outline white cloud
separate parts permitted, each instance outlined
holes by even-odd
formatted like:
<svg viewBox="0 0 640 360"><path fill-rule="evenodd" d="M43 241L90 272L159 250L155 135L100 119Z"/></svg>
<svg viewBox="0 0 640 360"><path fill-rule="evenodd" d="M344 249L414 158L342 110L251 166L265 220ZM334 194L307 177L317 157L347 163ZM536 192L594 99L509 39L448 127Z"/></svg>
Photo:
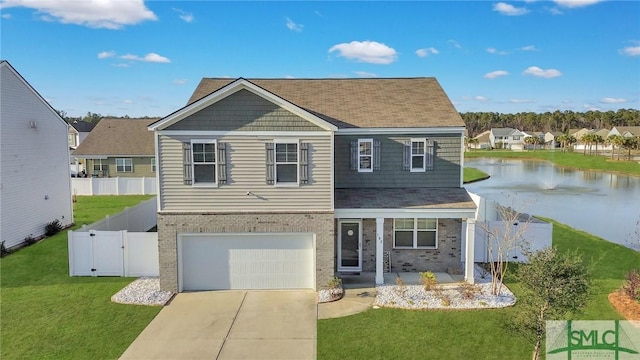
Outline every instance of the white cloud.
<svg viewBox="0 0 640 360"><path fill-rule="evenodd" d="M98 53L97 57L99 58L97 59L103 59L113 57L116 55L115 51L104 51L99 53Z"/></svg>
<svg viewBox="0 0 640 360"><path fill-rule="evenodd" d="M426 57L430 54L434 54L435 55L439 54L439 51L436 49L432 47L428 47L430 48L424 48L416 50L416 55L420 57Z"/></svg>
<svg viewBox="0 0 640 360"><path fill-rule="evenodd" d="M155 53L149 53L143 57L137 56L139 55L128 54L120 56L121 59L137 61L145 62L160 63L171 63L170 59Z"/></svg>
<svg viewBox="0 0 640 360"><path fill-rule="evenodd" d="M115 67L126 68L130 67L130 64L126 63L118 63L113 65L111 65Z"/></svg>
<svg viewBox="0 0 640 360"><path fill-rule="evenodd" d="M497 11L503 15L512 16L518 16L523 15L529 12L526 8L522 8L514 7L515 6L502 2L493 5L493 11Z"/></svg>
<svg viewBox="0 0 640 360"><path fill-rule="evenodd" d="M452 45L454 47L458 49L460 49L463 47L455 40L448 40L448 43Z"/></svg>
<svg viewBox="0 0 640 360"><path fill-rule="evenodd" d="M286 24L287 28L293 31L296 31L301 32L303 29L304 25L295 23L293 20L288 17L285 19L287 20Z"/></svg>
<svg viewBox="0 0 640 360"><path fill-rule="evenodd" d="M602 103L609 103L613 104L620 103L626 103L627 101L627 99L621 98L615 98L607 97L600 99L601 104Z"/></svg>
<svg viewBox="0 0 640 360"><path fill-rule="evenodd" d="M509 75L510 74L506 71L502 70L497 70L488 73L484 75L484 78L490 79L494 79L498 77Z"/></svg>
<svg viewBox="0 0 640 360"><path fill-rule="evenodd" d="M638 46L632 46L626 47L623 49L619 50L619 53L624 55L631 56L639 56L640 54L640 45Z"/></svg>
<svg viewBox="0 0 640 360"><path fill-rule="evenodd" d="M174 79L173 82L173 84L178 85L183 85L187 83L187 79Z"/></svg>
<svg viewBox="0 0 640 360"><path fill-rule="evenodd" d="M4 0L1 4L2 8L19 7L24 7L37 10L38 14L44 19L55 20L65 24L73 24L96 28L119 29L127 25L133 25L148 20L157 20L157 16L150 10L145 5L143 0L130 0L126 1L116 0L85 0L81 1L75 0Z"/></svg>
<svg viewBox="0 0 640 360"><path fill-rule="evenodd" d="M547 78L552 78L557 77L562 75L563 74L559 71L555 69L547 69L545 70L540 68L536 66L532 66L528 68L522 73L525 75L530 75L538 77Z"/></svg>
<svg viewBox="0 0 640 360"><path fill-rule="evenodd" d="M193 22L194 18L193 14L177 8L173 8L171 9L178 13L179 13L180 20L181 19L186 22L189 23Z"/></svg>
<svg viewBox="0 0 640 360"><path fill-rule="evenodd" d="M10 14L5 13L0 16L4 19L9 19L11 18L11 14Z"/></svg>
<svg viewBox="0 0 640 360"><path fill-rule="evenodd" d="M374 78L379 76L377 74L363 71L355 71L354 73L360 77L373 78Z"/></svg>
<svg viewBox="0 0 640 360"><path fill-rule="evenodd" d="M554 0L555 3L560 6L570 8L574 8L587 6L595 4L600 2L603 0Z"/></svg>
<svg viewBox="0 0 640 360"><path fill-rule="evenodd" d="M486 50L488 53L502 55L507 55L510 53L508 52L503 50L499 51L495 48L487 48Z"/></svg>
<svg viewBox="0 0 640 360"><path fill-rule="evenodd" d="M533 45L529 45L527 46L521 47L520 50L525 51L538 51L538 49Z"/></svg>
<svg viewBox="0 0 640 360"><path fill-rule="evenodd" d="M484 102L489 101L489 99L484 96L476 96L472 98L475 99L473 100Z"/></svg>
<svg viewBox="0 0 640 360"><path fill-rule="evenodd" d="M397 60L397 52L392 48L384 44L373 41L353 41L349 43L343 43L332 46L329 50L329 53L338 52L340 57L341 56L354 61L378 64L388 64Z"/></svg>
<svg viewBox="0 0 640 360"><path fill-rule="evenodd" d="M545 8L553 15L562 15L565 13L561 11L561 10L556 7L553 7L549 8Z"/></svg>
<svg viewBox="0 0 640 360"><path fill-rule="evenodd" d="M128 104L133 104L134 102L133 100L129 99L125 99L123 102L123 103Z"/></svg>
<svg viewBox="0 0 640 360"><path fill-rule="evenodd" d="M517 104L528 103L534 103L535 101L527 99L512 99L508 101L511 103Z"/></svg>

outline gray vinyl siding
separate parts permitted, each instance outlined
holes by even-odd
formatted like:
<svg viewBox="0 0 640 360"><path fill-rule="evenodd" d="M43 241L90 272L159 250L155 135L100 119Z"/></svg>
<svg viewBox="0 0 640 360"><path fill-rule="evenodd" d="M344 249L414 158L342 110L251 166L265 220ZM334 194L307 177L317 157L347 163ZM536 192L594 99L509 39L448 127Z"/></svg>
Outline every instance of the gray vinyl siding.
<svg viewBox="0 0 640 360"><path fill-rule="evenodd" d="M335 188L354 188L365 187L369 188L384 187L431 187L435 188L450 187L460 187L461 157L461 145L462 137L458 134L445 134L427 135L399 135L335 136ZM412 172L403 169L403 152L404 142L413 138L425 138L435 141L435 145L433 170L428 170L424 172ZM369 173L358 172L357 170L351 170L350 143L359 139L371 139L380 141L380 169Z"/></svg>
<svg viewBox="0 0 640 360"><path fill-rule="evenodd" d="M295 137L302 143L309 143L309 184L292 187L278 187L274 185L267 185L265 179L265 143L275 139L287 139L281 136L223 136L219 137L187 136L176 136L160 135L159 140L159 170L161 193L161 211L252 212L285 211L329 211L333 210L331 174L331 134L327 132L327 136ZM192 139L213 139L226 143L227 173L227 184L209 188L185 185L183 181L183 158L182 143ZM246 195L249 191L254 195Z"/></svg>
<svg viewBox="0 0 640 360"><path fill-rule="evenodd" d="M241 90L205 108L167 128L167 130L205 130L228 131L323 131L323 129L312 123L247 90Z"/></svg>

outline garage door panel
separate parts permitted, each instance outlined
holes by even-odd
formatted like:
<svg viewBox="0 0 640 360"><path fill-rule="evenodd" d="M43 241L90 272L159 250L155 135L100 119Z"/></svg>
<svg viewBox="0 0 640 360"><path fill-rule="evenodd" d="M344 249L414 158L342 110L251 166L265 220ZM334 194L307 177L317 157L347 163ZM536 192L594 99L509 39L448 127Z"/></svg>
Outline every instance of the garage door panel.
<svg viewBox="0 0 640 360"><path fill-rule="evenodd" d="M314 259L313 238L312 234L256 235L226 235L190 236L182 239L182 289L187 290L246 289L291 289L314 288Z"/></svg>

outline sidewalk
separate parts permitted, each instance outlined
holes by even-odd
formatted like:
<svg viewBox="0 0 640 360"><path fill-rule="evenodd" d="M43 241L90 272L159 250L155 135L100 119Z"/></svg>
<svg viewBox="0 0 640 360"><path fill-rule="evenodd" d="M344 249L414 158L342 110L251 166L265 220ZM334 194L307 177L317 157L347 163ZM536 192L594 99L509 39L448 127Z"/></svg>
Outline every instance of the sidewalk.
<svg viewBox="0 0 640 360"><path fill-rule="evenodd" d="M318 319L324 319L342 317L359 313L370 309L375 299L376 291L375 287L361 288L348 288L344 288L345 293L342 299L336 301L318 304Z"/></svg>

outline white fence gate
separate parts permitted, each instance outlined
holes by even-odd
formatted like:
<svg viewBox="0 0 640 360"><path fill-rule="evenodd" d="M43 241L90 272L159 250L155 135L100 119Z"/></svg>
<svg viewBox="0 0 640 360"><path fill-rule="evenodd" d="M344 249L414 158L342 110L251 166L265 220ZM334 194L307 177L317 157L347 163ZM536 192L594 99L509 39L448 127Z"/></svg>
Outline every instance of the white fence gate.
<svg viewBox="0 0 640 360"><path fill-rule="evenodd" d="M71 178L72 186L72 193L76 195L154 195L157 193L156 186L156 178L152 177L130 178L126 177L100 178L90 177L92 178Z"/></svg>
<svg viewBox="0 0 640 360"><path fill-rule="evenodd" d="M156 232L144 232L155 226L157 221L157 202L155 198L143 202L135 207L129 208L114 216L108 216L102 220L87 226L77 231L68 231L69 276L123 276L128 277L151 276L159 276L159 262L158 237Z"/></svg>
<svg viewBox="0 0 640 360"><path fill-rule="evenodd" d="M552 238L553 224L544 222L536 222L524 223L522 222L517 225L510 224L510 227L519 226L527 226L520 238L508 254L504 254L506 258L503 260L511 262L527 262L527 257L525 253L529 251L533 252L551 247L552 243ZM484 224L479 223L471 224L467 224L467 226L475 226L474 258L474 262L490 262L487 229L493 234L498 234L498 238L506 229L505 223L501 221L488 221ZM497 259L496 247L498 245L494 239L493 261ZM514 233L516 230L509 230Z"/></svg>

